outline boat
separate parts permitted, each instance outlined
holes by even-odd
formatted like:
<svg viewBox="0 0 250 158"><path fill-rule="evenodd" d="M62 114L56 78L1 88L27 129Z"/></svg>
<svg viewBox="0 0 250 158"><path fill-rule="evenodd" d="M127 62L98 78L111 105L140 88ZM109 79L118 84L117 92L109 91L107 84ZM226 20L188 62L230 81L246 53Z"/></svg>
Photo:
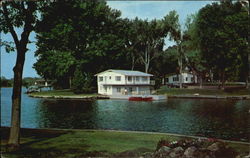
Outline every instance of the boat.
<svg viewBox="0 0 250 158"><path fill-rule="evenodd" d="M40 92L41 91L38 86L31 86L27 89L26 93L29 94L27 93Z"/></svg>
<svg viewBox="0 0 250 158"><path fill-rule="evenodd" d="M129 97L129 101L152 101L153 99L153 97Z"/></svg>

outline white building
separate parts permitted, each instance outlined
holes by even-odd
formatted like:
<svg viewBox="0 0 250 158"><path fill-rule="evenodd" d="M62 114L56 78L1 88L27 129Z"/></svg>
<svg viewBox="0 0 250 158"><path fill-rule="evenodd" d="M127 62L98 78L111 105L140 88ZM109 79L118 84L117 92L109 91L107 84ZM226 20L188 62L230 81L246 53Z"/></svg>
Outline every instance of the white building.
<svg viewBox="0 0 250 158"><path fill-rule="evenodd" d="M94 76L97 76L98 94L111 95L133 95L142 94L142 95L146 94L150 94L151 85L150 78L153 75L138 71L120 70L119 70L110 69L103 72L97 74Z"/></svg>
<svg viewBox="0 0 250 158"><path fill-rule="evenodd" d="M197 76L191 73L187 72L183 72L182 74L171 74L166 77L166 84L180 84L181 79L182 77L182 83L186 84L193 83L197 83Z"/></svg>

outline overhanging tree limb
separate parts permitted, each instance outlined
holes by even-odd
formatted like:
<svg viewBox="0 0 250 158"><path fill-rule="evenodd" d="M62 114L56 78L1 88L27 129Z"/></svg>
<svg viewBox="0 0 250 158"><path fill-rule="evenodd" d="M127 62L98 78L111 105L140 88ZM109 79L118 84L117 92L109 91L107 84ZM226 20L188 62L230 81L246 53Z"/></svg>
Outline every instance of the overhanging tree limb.
<svg viewBox="0 0 250 158"><path fill-rule="evenodd" d="M2 4L3 10L3 14L5 18L7 24L7 28L8 27L11 34L13 38L16 45L19 45L19 41L16 33L14 30L14 28L10 21L9 17L8 16L9 13L7 8L6 3L4 3Z"/></svg>

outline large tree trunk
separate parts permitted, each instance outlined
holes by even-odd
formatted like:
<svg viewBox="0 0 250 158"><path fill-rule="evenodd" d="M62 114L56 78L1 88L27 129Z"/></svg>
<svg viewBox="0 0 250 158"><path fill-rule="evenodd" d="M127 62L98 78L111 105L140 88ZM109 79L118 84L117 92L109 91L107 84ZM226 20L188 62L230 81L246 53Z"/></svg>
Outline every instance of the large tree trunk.
<svg viewBox="0 0 250 158"><path fill-rule="evenodd" d="M24 49L22 49L17 51L17 58L15 67L13 68L14 74L14 81L12 99L12 109L11 122L10 135L9 139L8 144L10 150L14 150L18 148L19 146L20 138L20 134L21 110L21 99L22 85L22 81L23 69L25 58L25 54L26 50Z"/></svg>

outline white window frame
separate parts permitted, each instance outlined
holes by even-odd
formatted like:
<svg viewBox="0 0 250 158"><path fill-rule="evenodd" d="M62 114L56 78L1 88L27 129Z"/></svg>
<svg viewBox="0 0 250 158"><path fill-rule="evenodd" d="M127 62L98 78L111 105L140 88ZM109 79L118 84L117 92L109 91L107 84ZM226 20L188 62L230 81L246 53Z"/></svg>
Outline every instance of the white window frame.
<svg viewBox="0 0 250 158"><path fill-rule="evenodd" d="M148 77L143 76L142 79L143 82L147 82L148 81Z"/></svg>
<svg viewBox="0 0 250 158"><path fill-rule="evenodd" d="M128 82L132 82L133 81L132 76L128 76L127 78ZM132 78L131 79L131 80L128 79Z"/></svg>
<svg viewBox="0 0 250 158"><path fill-rule="evenodd" d="M99 82L103 82L104 79L103 76L99 76Z"/></svg>
<svg viewBox="0 0 250 158"><path fill-rule="evenodd" d="M138 76L134 77L137 79L135 79L138 83L140 81L140 77Z"/></svg>
<svg viewBox="0 0 250 158"><path fill-rule="evenodd" d="M118 93L121 93L121 87L117 87L116 90Z"/></svg>
<svg viewBox="0 0 250 158"><path fill-rule="evenodd" d="M117 81L121 81L121 76L115 76L115 80Z"/></svg>

